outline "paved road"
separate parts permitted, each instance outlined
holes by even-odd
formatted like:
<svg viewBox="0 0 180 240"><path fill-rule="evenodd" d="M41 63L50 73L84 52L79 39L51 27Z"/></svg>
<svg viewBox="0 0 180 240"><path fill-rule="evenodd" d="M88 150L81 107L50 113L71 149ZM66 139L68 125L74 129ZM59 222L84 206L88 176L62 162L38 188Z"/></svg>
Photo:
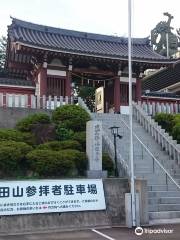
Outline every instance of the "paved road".
<svg viewBox="0 0 180 240"><path fill-rule="evenodd" d="M148 239L155 240L165 240L163 239L172 240L180 240L180 225L165 225L163 226L158 226L150 228L146 228L146 229L153 230L162 229L159 231L164 231L164 229L169 230L169 231L173 230L173 233L145 233L140 236L136 236L134 232L134 229L120 228L99 229L95 229L78 231L60 232L46 233L32 234L28 234L12 236L0 236L0 240L108 240L134 240L139 239L144 240ZM145 228L144 231L146 231Z"/></svg>

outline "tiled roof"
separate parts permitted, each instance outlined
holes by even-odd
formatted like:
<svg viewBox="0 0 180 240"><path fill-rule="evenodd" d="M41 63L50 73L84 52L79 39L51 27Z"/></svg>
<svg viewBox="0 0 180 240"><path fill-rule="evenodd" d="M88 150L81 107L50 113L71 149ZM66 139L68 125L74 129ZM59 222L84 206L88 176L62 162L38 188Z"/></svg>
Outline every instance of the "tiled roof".
<svg viewBox="0 0 180 240"><path fill-rule="evenodd" d="M75 54L82 54L94 56L115 58L126 59L128 58L128 39L123 37L110 36L90 33L80 32L76 31L57 28L50 27L27 22L13 18L12 24L9 27L9 33L10 39L32 47L36 47L55 51L72 53ZM154 52L151 47L148 38L132 38L133 45L132 47L133 51L133 55L132 53L134 59L155 61L160 62L167 62L167 58L164 57Z"/></svg>
<svg viewBox="0 0 180 240"><path fill-rule="evenodd" d="M35 86L32 81L19 79L7 78L0 78L0 85L9 85L22 86L29 87L33 87Z"/></svg>
<svg viewBox="0 0 180 240"><path fill-rule="evenodd" d="M177 64L173 66L175 67L171 67L165 68L149 76L144 78L142 86L143 88L143 90L158 91L162 89L177 83L180 82L180 63Z"/></svg>

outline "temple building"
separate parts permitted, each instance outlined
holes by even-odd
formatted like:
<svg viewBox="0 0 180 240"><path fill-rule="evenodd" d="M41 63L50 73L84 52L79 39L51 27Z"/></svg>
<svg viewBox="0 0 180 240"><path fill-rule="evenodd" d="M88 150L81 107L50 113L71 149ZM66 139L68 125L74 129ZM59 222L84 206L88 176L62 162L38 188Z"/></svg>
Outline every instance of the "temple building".
<svg viewBox="0 0 180 240"><path fill-rule="evenodd" d="M83 86L92 86L103 91L103 111L106 112L113 106L115 112L121 112L124 107L128 106L128 39L123 37L110 36L76 31L63 29L40 25L12 18L12 23L8 28L8 41L5 67L8 72L8 77L4 78L0 78L0 93L9 94L22 95L27 94L37 96L66 96L70 97L73 93L72 88L74 85ZM143 74L146 69L159 69L163 67L171 65L171 60L154 52L148 38L133 38L132 42L133 100L138 101L141 99L141 85Z"/></svg>

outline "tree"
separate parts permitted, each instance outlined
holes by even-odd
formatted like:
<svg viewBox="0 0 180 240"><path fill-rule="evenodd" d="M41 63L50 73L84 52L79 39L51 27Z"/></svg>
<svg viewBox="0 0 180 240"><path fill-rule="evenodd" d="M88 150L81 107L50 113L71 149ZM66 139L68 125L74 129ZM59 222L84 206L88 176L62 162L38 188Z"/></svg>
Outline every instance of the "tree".
<svg viewBox="0 0 180 240"><path fill-rule="evenodd" d="M78 96L82 98L85 102L91 111L93 111L95 107L95 92L96 88L94 87L84 86L82 86L78 88Z"/></svg>
<svg viewBox="0 0 180 240"><path fill-rule="evenodd" d="M2 72L4 68L5 61L6 51L7 41L6 37L2 36L0 39L0 72Z"/></svg>

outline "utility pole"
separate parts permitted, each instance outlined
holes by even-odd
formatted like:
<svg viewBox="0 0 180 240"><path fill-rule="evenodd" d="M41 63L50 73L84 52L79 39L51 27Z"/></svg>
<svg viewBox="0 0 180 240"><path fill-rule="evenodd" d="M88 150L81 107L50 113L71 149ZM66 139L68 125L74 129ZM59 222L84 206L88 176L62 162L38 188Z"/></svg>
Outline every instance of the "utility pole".
<svg viewBox="0 0 180 240"><path fill-rule="evenodd" d="M129 115L130 133L130 155L131 173L131 197L132 221L132 225L135 226L136 226L136 207L135 192L134 173L134 168L133 149L133 135L132 116L132 57L131 52L132 54L131 45L131 5L131 0L128 0L128 63L129 81Z"/></svg>

